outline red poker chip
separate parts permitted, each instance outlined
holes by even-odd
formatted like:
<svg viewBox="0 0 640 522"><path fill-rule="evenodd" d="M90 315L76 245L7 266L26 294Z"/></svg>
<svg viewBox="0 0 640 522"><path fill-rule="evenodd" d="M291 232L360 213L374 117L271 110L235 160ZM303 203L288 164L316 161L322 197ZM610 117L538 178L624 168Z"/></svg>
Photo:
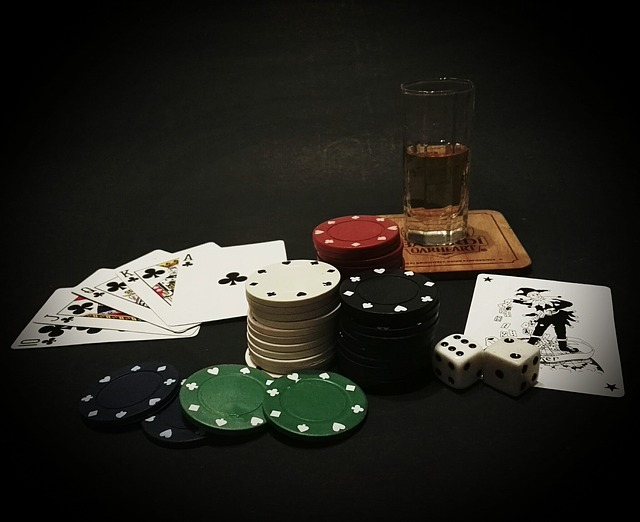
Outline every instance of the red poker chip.
<svg viewBox="0 0 640 522"><path fill-rule="evenodd" d="M404 244L401 240L394 249L382 255L373 257L364 256L360 256L356 258L341 258L329 252L318 253L319 259L335 266L339 269L343 268L350 269L360 267L366 268L389 267L394 266L399 267L403 262Z"/></svg>
<svg viewBox="0 0 640 522"><path fill-rule="evenodd" d="M339 217L323 222L313 229L312 236L315 249L319 254L324 255L328 253L348 257L358 257L362 256L371 257L379 256L395 249L400 241L400 228L394 220L380 216L370 215L353 215Z"/></svg>

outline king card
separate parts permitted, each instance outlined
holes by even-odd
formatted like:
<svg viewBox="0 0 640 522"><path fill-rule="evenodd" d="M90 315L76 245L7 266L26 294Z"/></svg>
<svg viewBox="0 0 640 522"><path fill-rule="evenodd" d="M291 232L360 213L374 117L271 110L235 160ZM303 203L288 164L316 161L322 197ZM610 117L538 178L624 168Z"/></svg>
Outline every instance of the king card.
<svg viewBox="0 0 640 522"><path fill-rule="evenodd" d="M524 340L539 347L541 356L540 373L536 387L615 397L624 396L623 378L617 342L611 292L608 287L593 285L492 274L478 274L465 328L464 334L488 345L497 338L511 337Z"/></svg>

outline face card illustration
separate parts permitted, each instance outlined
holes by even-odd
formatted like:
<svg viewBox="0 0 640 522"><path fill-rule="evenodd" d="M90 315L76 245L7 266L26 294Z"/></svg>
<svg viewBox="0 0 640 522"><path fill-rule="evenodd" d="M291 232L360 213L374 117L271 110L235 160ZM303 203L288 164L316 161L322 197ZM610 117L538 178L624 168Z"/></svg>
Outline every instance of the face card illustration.
<svg viewBox="0 0 640 522"><path fill-rule="evenodd" d="M148 264L133 263L118 269L118 277L134 292L143 300L146 305L166 323L166 319L172 308L173 295L177 281L178 264L182 261L183 251L171 253L163 258L157 259ZM220 249L220 246L212 242L208 242L188 250L202 250L209 251Z"/></svg>
<svg viewBox="0 0 640 522"><path fill-rule="evenodd" d="M99 269L74 288L74 293L95 301L122 311L133 316L160 326L165 326L146 304L128 285L120 280L117 271L126 267L142 267L166 258L170 253L157 249L127 263L116 269L104 268Z"/></svg>
<svg viewBox="0 0 640 522"><path fill-rule="evenodd" d="M187 325L171 326L166 324L118 275L118 269L101 268L95 272L72 290L74 294L84 297L102 305L118 310L126 314L169 331L179 333L197 325Z"/></svg>
<svg viewBox="0 0 640 522"><path fill-rule="evenodd" d="M478 274L464 333L487 345L497 338L511 337L521 339L540 347L541 358L540 373L537 387L605 396L620 397L624 395L623 378L617 342L611 292L609 288L603 286L491 274Z"/></svg>
<svg viewBox="0 0 640 522"><path fill-rule="evenodd" d="M178 268L182 262L189 266L193 265L194 255L199 259L204 258L221 249L216 243L208 242L176 253L171 253L146 265L129 265L118 270L118 275L121 281L134 291L155 314L164 322L172 326L181 326L195 323L191 321L178 324L174 322L170 323L169 320L174 313L173 298L178 279Z"/></svg>
<svg viewBox="0 0 640 522"><path fill-rule="evenodd" d="M63 288L55 291L22 331L11 346L12 349L46 348L59 346L93 344L102 343L132 341L172 339L180 337L192 337L198 334L199 327L195 327L182 334L178 334L167 332L160 334L70 325L62 321L49 324L34 322L40 318L56 315L64 305L61 303L67 303L76 296L71 292L71 288Z"/></svg>
<svg viewBox="0 0 640 522"><path fill-rule="evenodd" d="M92 328L127 331L179 337L185 337L184 333L176 333L111 307L74 294L72 291L66 292L61 289L53 294L49 301L50 307L45 315L40 316L36 315L31 321L41 324L48 324Z"/></svg>
<svg viewBox="0 0 640 522"><path fill-rule="evenodd" d="M214 252L209 251L205 257L191 251L184 251L178 271L178 283L174 289L172 314L167 319L168 324L180 324L184 322L203 322L246 316L248 305L246 298L244 281L256 270L270 264L286 260L286 251L284 241L275 240L260 243L228 246Z"/></svg>

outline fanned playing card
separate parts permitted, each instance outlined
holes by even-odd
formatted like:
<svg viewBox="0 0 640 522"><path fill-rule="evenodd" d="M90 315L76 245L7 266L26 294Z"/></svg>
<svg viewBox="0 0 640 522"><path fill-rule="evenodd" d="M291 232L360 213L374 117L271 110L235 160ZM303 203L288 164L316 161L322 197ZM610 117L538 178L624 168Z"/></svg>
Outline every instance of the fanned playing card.
<svg viewBox="0 0 640 522"><path fill-rule="evenodd" d="M535 387L614 397L624 396L623 378L616 334L611 290L604 286L483 273L477 276L464 334L487 346L497 338L511 337L525 340L540 347L541 359L539 381Z"/></svg>
<svg viewBox="0 0 640 522"><path fill-rule="evenodd" d="M61 346L130 341L171 339L191 337L197 335L200 327L198 326L179 334L167 331L156 327L157 330L164 333L154 333L85 326L76 326L73 321L67 322L69 316L59 313L69 307L80 306L78 310L82 310L82 304L89 301L72 293L71 288L62 288L55 291L27 325L11 346L14 349L40 348ZM51 321L48 325L37 321L48 317ZM106 322L118 319L102 318ZM75 304L74 298L78 300Z"/></svg>
<svg viewBox="0 0 640 522"><path fill-rule="evenodd" d="M72 290L75 294L112 308L157 326L173 332L183 332L197 325L191 324L172 326L166 324L127 283L119 277L118 272L121 268L113 269L101 268ZM161 259L165 259L172 254L161 250L156 250L127 264L126 266L133 267L147 266L152 263Z"/></svg>
<svg viewBox="0 0 640 522"><path fill-rule="evenodd" d="M165 324L169 324L167 318L171 312L173 296L177 282L179 262L189 263L189 259L183 260L184 251L174 253L166 253L149 260L136 260L117 269L120 280L146 304ZM205 256L222 248L216 243L208 242L186 250L192 252L203 252ZM187 321L181 325L197 323L199 321ZM179 323L170 323L174 326Z"/></svg>
<svg viewBox="0 0 640 522"><path fill-rule="evenodd" d="M258 243L230 246L215 250L187 250L182 253L177 274L178 280L172 298L171 309L164 318L169 324L181 324L185 322L204 322L246 316L248 305L246 298L244 283L249 275L258 269L270 264L287 260L284 240L275 240Z"/></svg>
<svg viewBox="0 0 640 522"><path fill-rule="evenodd" d="M51 307L45 315L36 315L31 321L40 324L47 324L126 331L160 335L179 336L184 336L183 333L174 332L143 320L122 311L75 294L69 289L60 289L52 297L50 301Z"/></svg>

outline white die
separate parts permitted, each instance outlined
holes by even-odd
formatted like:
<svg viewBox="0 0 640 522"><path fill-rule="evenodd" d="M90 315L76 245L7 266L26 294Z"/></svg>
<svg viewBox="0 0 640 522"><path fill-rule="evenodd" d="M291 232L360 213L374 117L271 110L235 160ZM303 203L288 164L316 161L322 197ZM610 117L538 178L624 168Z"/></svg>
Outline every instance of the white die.
<svg viewBox="0 0 640 522"><path fill-rule="evenodd" d="M538 380L540 365L540 348L521 339L505 337L496 340L485 348L483 379L485 383L512 396L518 396L535 385Z"/></svg>
<svg viewBox="0 0 640 522"><path fill-rule="evenodd" d="M444 383L453 388L462 389L470 386L482 378L483 369L483 347L476 341L461 334L451 334L440 341L435 345L432 356L432 365L435 375Z"/></svg>

